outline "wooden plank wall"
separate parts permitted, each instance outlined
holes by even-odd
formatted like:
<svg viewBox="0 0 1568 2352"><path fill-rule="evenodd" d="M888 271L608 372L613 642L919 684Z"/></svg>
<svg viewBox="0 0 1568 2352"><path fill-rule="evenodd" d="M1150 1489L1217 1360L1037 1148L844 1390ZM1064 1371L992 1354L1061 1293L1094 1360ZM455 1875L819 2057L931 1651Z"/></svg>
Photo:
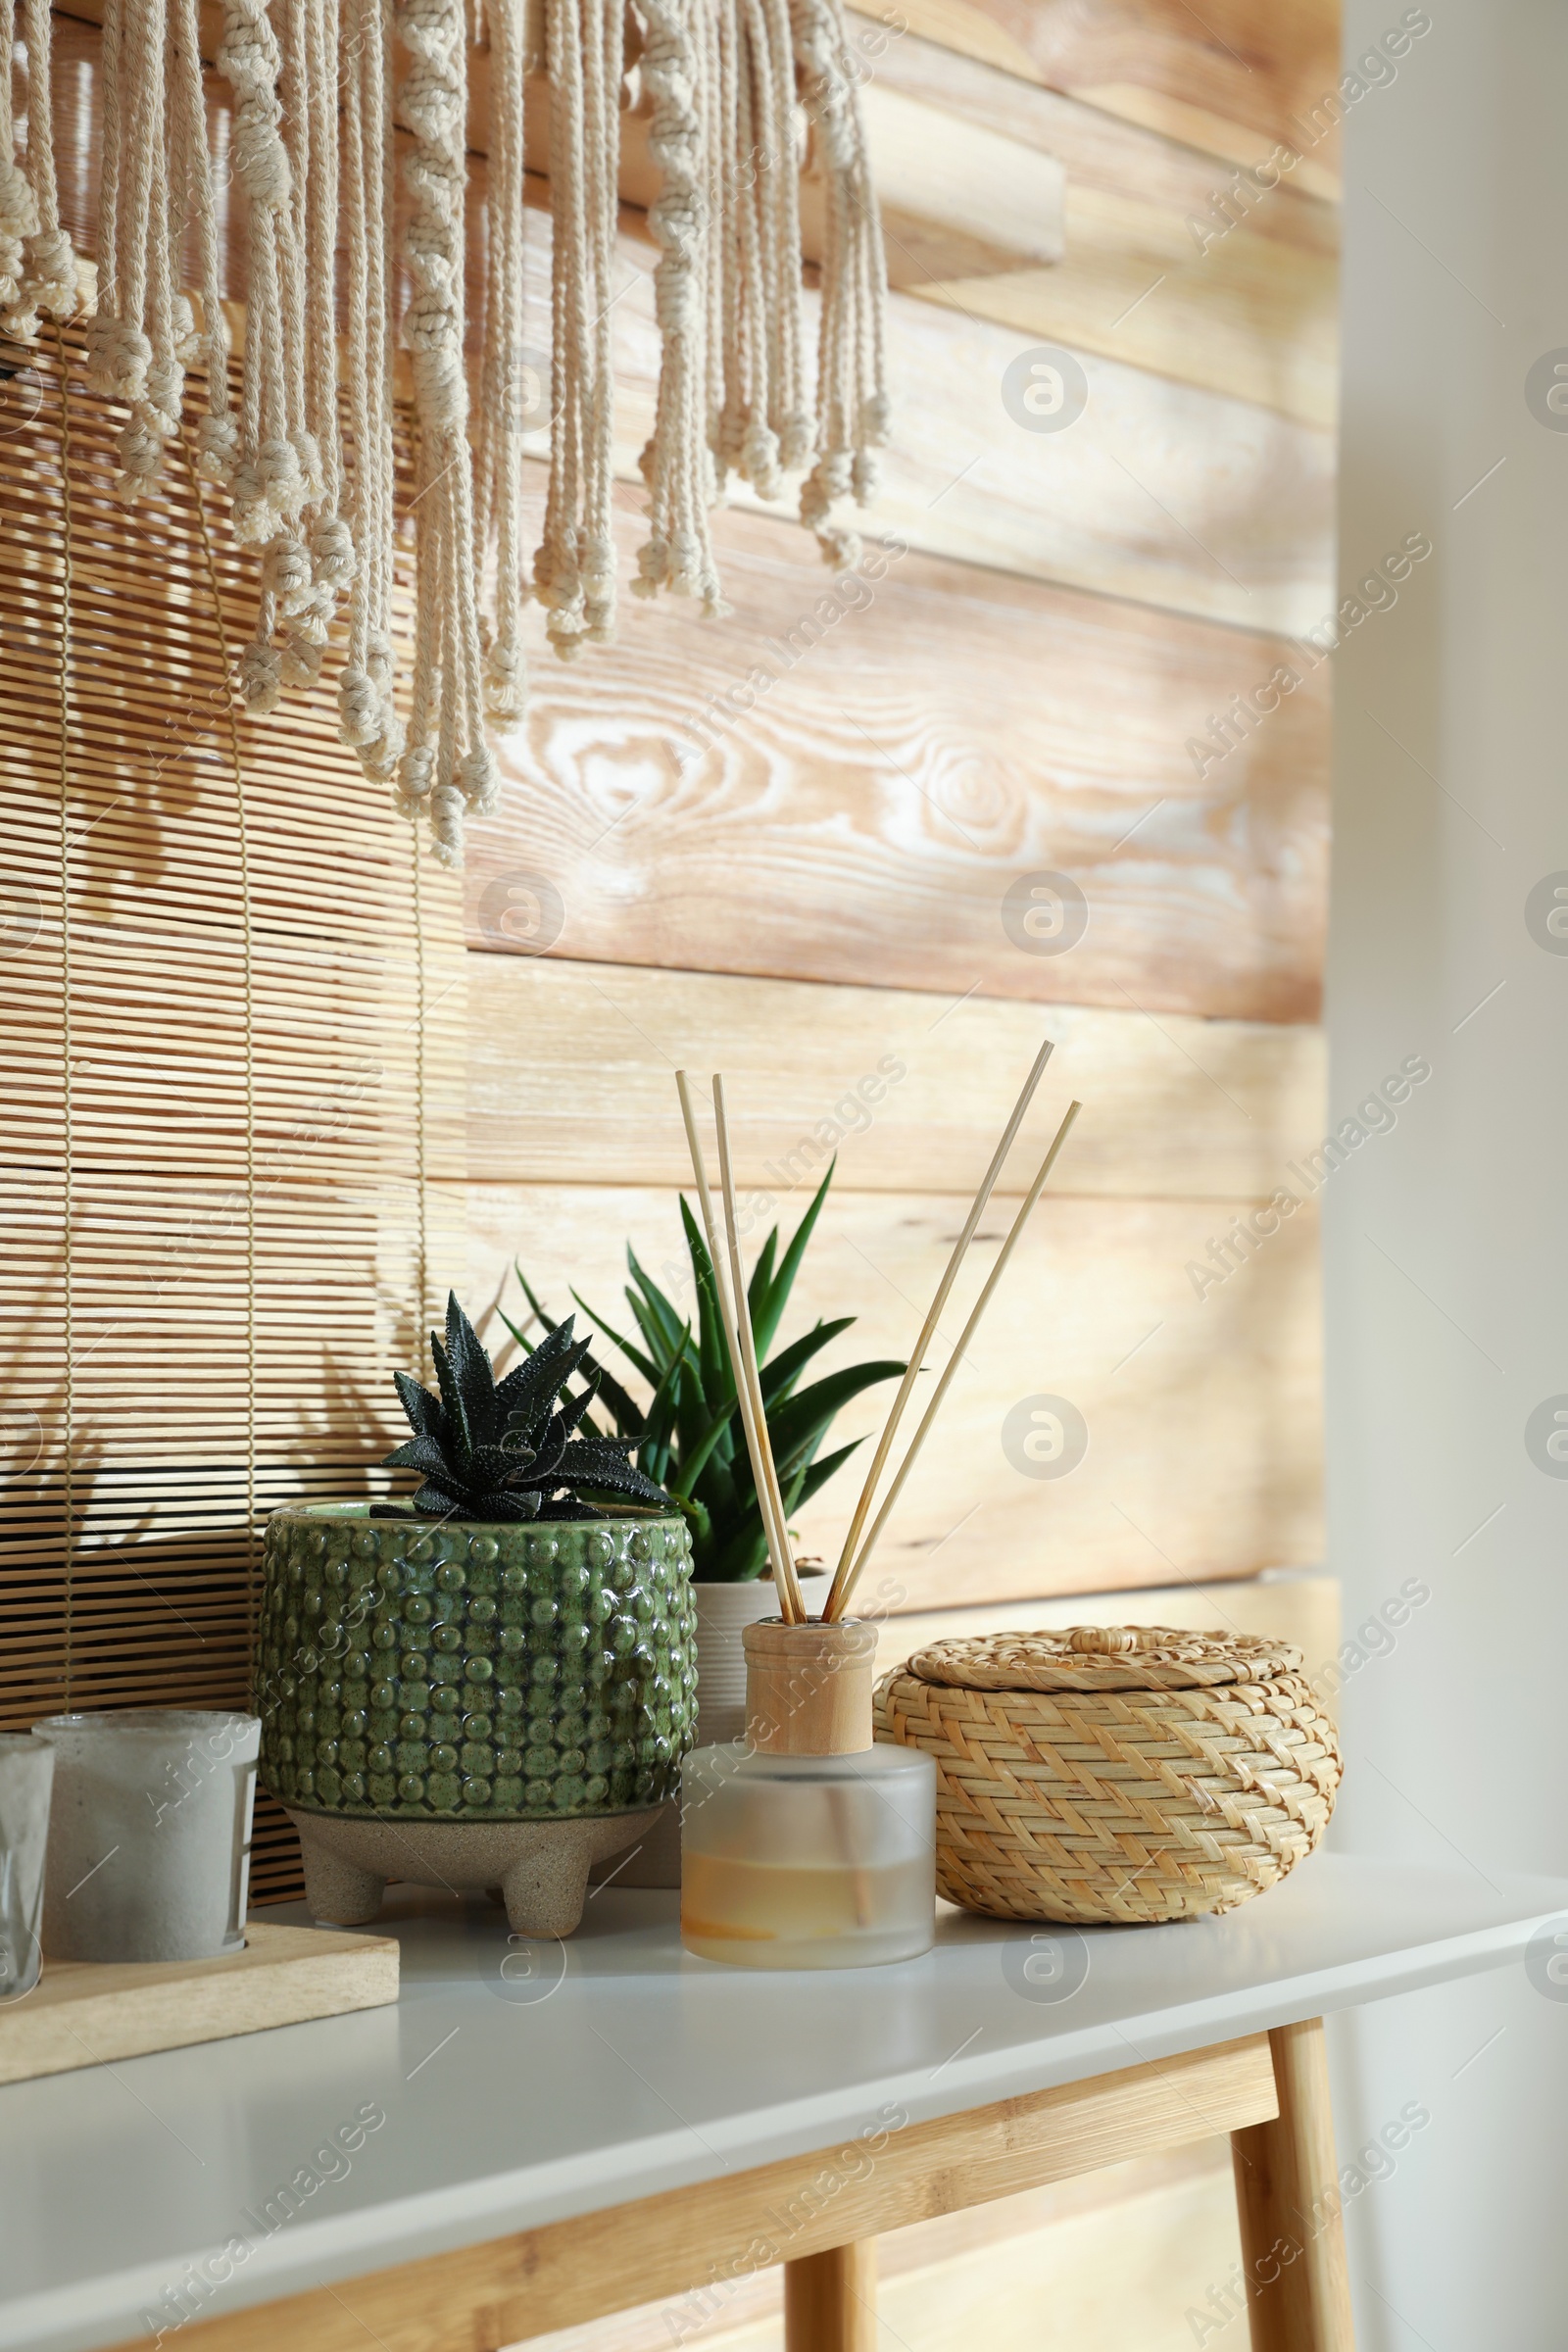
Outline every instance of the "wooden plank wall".
<svg viewBox="0 0 1568 2352"><path fill-rule="evenodd" d="M885 1606L912 1610L1310 1563L1319 1547L1316 1239L1307 1210L1200 1299L1190 1273L1324 1129L1319 1005L1326 860L1328 667L1297 642L1331 610L1337 156L1323 99L1338 79L1333 0L1187 9L1176 0L910 0L856 19L873 134L899 186L887 224L896 429L859 570L835 584L791 517L748 496L714 519L733 618L626 602L618 644L565 666L539 651L529 715L505 744L502 810L474 832L466 889L471 999L468 1225L475 1304L512 1297L514 1255L563 1309L569 1279L613 1315L624 1238L655 1267L678 1272L676 1064L730 1071L755 1229L797 1216L836 1145L840 1174L803 1287L802 1310L860 1316L844 1351L906 1348L1001 1120L1042 1033L1060 1048L1027 1135L1032 1148L1072 1092L1087 1104L1053 1197L951 1396L945 1432L901 1503L882 1563ZM646 231L626 205L615 318L624 579L638 532L636 470L657 367ZM1007 1410L1037 1394L1067 1396L1089 1424L1089 1453L1067 1479L1024 1478L1004 1451ZM1049 345L1081 369L1088 402L1065 430L1034 431L1005 394ZM1064 953L1039 953L1015 911L1041 874L1066 876L1088 920ZM530 350L548 350L548 226L531 215ZM854 1494L844 1479L802 1518L808 1545L832 1547ZM1019 1150L977 1255L977 1285L1032 1159ZM1298 158L1271 192L1234 177L1285 143ZM1287 694L1256 693L1284 667L1299 678ZM924 145L932 193L905 166ZM1044 208L1059 190L1060 259Z"/></svg>
<svg viewBox="0 0 1568 2352"><path fill-rule="evenodd" d="M1308 0L1259 25L1242 5L1197 18L1177 0L921 0L900 15L855 17L873 143L889 185L890 352L899 417L861 564L834 581L789 515L749 497L715 518L732 617L626 601L619 645L563 666L538 646L531 714L506 745L503 810L476 832L466 889L471 995L467 1183L443 1178L467 1220L474 1303L498 1299L516 1254L563 1304L568 1279L612 1310L625 1237L662 1268L676 1262L682 1153L670 1076L677 1061L732 1073L754 1219L794 1218L835 1145L841 1170L800 1307L860 1316L847 1348L905 1348L997 1126L1042 1032L1060 1045L1030 1137L1077 1091L1089 1106L1007 1293L954 1387L944 1439L911 1483L883 1554L887 1605L914 1611L1309 1562L1318 1550L1316 1261L1308 1210L1200 1299L1190 1276L1322 1131L1319 982L1326 841L1326 662L1298 640L1330 608L1334 262L1331 6ZM657 355L640 165L630 154L614 317L620 524L629 578ZM1039 1394L1067 1396L1088 1423L1089 1453L1067 1480L1025 1479L1003 1448L1007 1411ZM1085 407L1062 431L1036 432L1008 389L1047 347L1081 373ZM549 220L534 207L521 386L549 347ZM1039 876L1064 877L1082 931L1058 954L1019 924ZM93 142L63 142L67 213L91 219ZM833 1547L850 1496L831 1488L802 1522L808 1544ZM1235 176L1289 137L1300 153L1272 193ZM978 1282L1028 1166L1019 1152L975 1258ZM69 26L90 82L97 32Z"/></svg>

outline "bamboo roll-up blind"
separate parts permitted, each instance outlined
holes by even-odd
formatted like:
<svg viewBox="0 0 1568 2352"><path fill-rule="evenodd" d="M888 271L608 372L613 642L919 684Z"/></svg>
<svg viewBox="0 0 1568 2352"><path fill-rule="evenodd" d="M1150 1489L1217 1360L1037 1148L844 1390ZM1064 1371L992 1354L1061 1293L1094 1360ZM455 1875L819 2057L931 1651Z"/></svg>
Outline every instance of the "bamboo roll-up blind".
<svg viewBox="0 0 1568 2352"><path fill-rule="evenodd" d="M464 979L456 889L415 853L412 831L337 741L331 692L291 700L264 722L237 715L226 680L254 617L254 566L231 548L221 495L175 462L161 495L126 509L112 496L112 441L122 415L85 390L80 335L65 336L66 378L47 335L42 350L0 347L0 1725L16 1729L58 1707L245 1701L262 1522L285 1496L385 1491L373 1463L396 1438L392 1368L416 1366L430 1310L461 1276ZM276 1812L260 1815L253 1884L261 1896L294 1890L292 1837Z"/></svg>

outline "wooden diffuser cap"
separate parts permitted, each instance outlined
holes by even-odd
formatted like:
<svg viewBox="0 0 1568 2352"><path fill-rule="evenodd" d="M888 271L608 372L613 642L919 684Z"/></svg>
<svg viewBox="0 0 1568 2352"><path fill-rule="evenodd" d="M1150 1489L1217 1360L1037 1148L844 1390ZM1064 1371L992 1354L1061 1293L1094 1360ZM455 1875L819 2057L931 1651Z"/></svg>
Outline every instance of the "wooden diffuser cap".
<svg viewBox="0 0 1568 2352"><path fill-rule="evenodd" d="M872 1746L872 1683L877 1644L877 1626L860 1621L793 1624L771 1618L743 1628L747 1673L747 1738L754 1750L764 1753L820 1756L858 1752Z"/></svg>

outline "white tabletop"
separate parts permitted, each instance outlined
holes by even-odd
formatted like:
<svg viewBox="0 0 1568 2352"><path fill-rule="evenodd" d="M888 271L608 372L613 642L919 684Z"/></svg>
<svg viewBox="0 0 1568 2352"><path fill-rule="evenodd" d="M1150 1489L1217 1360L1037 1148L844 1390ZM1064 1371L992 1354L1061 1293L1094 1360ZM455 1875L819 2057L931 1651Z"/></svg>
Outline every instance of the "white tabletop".
<svg viewBox="0 0 1568 2352"><path fill-rule="evenodd" d="M1568 1912L1568 1883L1413 1870L1321 1852L1273 1892L1223 1918L1160 1928L1033 1932L945 1911L936 1949L912 1964L828 1974L761 1974L700 1963L678 1948L672 1896L601 1889L569 1943L509 1947L504 1917L489 1904L395 1888L383 1922L403 1942L403 1991L398 2005L0 2088L0 2345L7 2352L74 2352L147 2335L144 2319L192 2263L237 2238L248 2248L204 2317L841 2141L892 2111L917 2122L1519 1960L1535 1929Z"/></svg>

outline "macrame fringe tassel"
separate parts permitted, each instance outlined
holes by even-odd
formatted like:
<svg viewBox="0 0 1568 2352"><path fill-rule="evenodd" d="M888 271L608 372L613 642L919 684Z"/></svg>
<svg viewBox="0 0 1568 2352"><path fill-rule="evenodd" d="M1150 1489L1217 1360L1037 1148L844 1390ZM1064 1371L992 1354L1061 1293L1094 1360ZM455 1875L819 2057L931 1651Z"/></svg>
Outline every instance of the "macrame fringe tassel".
<svg viewBox="0 0 1568 2352"><path fill-rule="evenodd" d="M833 520L834 505L848 496L863 507L875 492L874 455L890 431L883 322L886 293L881 234L853 66L840 0L641 0L645 33L641 72L651 149L662 180L648 225L662 253L655 283L663 353L654 433L640 460L649 492L650 535L640 554L636 592L699 594L708 612L725 612L705 514L733 473L765 500L782 496L785 475L808 466L800 511L831 566L849 569L860 560L859 538ZM798 119L808 125L807 167L822 181L824 236L814 415L807 404L801 259Z"/></svg>
<svg viewBox="0 0 1568 2352"><path fill-rule="evenodd" d="M707 35L712 22L708 0L645 0L641 76L649 117L650 150L662 172L661 190L648 214L648 227L662 255L655 273L656 315L662 342L654 432L642 453L639 466L648 488L649 536L639 552L635 593L648 598L664 589L701 600L706 613L725 612L706 515L718 491L709 449L710 258L714 230L713 142L704 105L711 90Z"/></svg>
<svg viewBox="0 0 1568 2352"><path fill-rule="evenodd" d="M543 534L534 562L534 594L545 607L548 640L561 659L576 659L586 642L610 642L614 631L615 574L612 535L612 385L611 336L625 12L622 0L545 0L547 69L550 80L553 244L552 446Z"/></svg>
<svg viewBox="0 0 1568 2352"><path fill-rule="evenodd" d="M406 731L393 701L396 660L392 631L395 457L393 430L393 363L387 224L393 210L393 145L388 56L390 33L386 0L344 0L342 193L347 268L347 401L351 464L346 469L346 517L359 558L349 596L348 639L338 697L340 738L357 751L366 773L385 781L394 781L406 748Z"/></svg>
<svg viewBox="0 0 1568 2352"><path fill-rule="evenodd" d="M709 118L713 133L709 164L711 233L709 277L710 339L717 364L712 372L710 435L720 489L731 470L766 500L782 496L784 475L808 464L813 434L804 380L798 184L800 164L793 31L787 0L724 0L711 17L708 59Z"/></svg>
<svg viewBox="0 0 1568 2352"><path fill-rule="evenodd" d="M398 0L396 30L412 62L399 93L399 114L415 140L403 173L412 204L405 248L414 287L401 333L413 367L417 439L416 497L420 512L414 675L408 743L398 769L400 804L411 816L427 811L436 855L443 863L461 863L465 812L489 813L499 787L484 735L471 456L467 437L468 406L464 361L466 144L466 12L465 0Z"/></svg>
<svg viewBox="0 0 1568 2352"><path fill-rule="evenodd" d="M521 432L529 394L523 352L524 101L526 74L526 0L488 0L492 135L490 140L484 343L481 364L476 466L476 560L482 568L488 551L494 549L494 589L491 614L484 632L484 692L487 710L497 718L518 718L525 708L527 681L521 630L524 571Z"/></svg>
<svg viewBox="0 0 1568 2352"><path fill-rule="evenodd" d="M111 189L103 208L96 310L88 336L88 377L94 388L130 409L118 439L116 494L132 504L162 470L165 441L178 429L186 364L196 357L194 315L171 260L171 155L177 133L178 74L170 73L169 32L163 0L126 0L106 14L104 36L104 177Z"/></svg>
<svg viewBox="0 0 1568 2352"><path fill-rule="evenodd" d="M859 537L832 521L834 504L848 495L863 508L876 493L875 450L888 443L891 418L885 349L886 277L880 220L868 165L863 121L839 0L791 0L799 92L809 124L808 165L823 180L824 227L813 464L801 497L801 520L814 530L824 559L835 569L853 569L860 560Z"/></svg>
<svg viewBox="0 0 1568 2352"><path fill-rule="evenodd" d="M71 243L60 224L53 142L51 23L48 0L24 0L24 34L27 80L27 142L25 164L19 168L12 106L12 64L17 40L13 0L0 0L0 36L4 41L5 70L0 97L0 331L25 341L36 335L40 314L65 321L81 308L84 289Z"/></svg>
<svg viewBox="0 0 1568 2352"><path fill-rule="evenodd" d="M338 12L334 0L279 0L277 34L264 0L224 0L224 36L218 63L235 88L234 161L246 220L251 266L237 445L215 432L209 436L210 464L232 493L235 538L260 550L262 590L256 633L240 659L240 691L258 714L272 710L284 689L310 689L318 678L340 596L354 581L359 564L352 533L341 511L343 465L336 392L333 264L338 215Z"/></svg>
<svg viewBox="0 0 1568 2352"><path fill-rule="evenodd" d="M459 863L466 816L493 808L498 785L484 719L515 720L525 708L523 607L536 598L555 653L567 661L614 635L612 315L622 106L640 106L662 186L649 214L662 356L653 431L641 456L648 518L632 587L726 612L708 518L731 476L770 500L802 473L801 513L830 565L854 566L860 542L837 516L843 501L868 502L888 425L881 236L842 0L640 0L629 19L625 0L481 0L491 67L484 333L472 445L465 351L468 0L223 0L218 68L232 91L232 197L249 258L244 360L234 400L195 0L104 0L100 220L88 367L94 387L124 407L116 491L129 501L156 490L182 415L187 368L206 376L199 462L231 494L235 539L259 558L258 622L238 662L238 689L256 716L318 681L334 632L346 642L338 689L339 733L409 815L427 821L436 858ZM91 279L61 229L53 149L49 0L20 0L28 92L25 147L20 158L10 74L0 75L0 329L22 338L83 308ZM530 560L523 523L524 114L529 74L548 76L553 249L549 470L542 533ZM393 632L395 338L411 362L416 431L415 644L406 723L398 714ZM820 184L823 244L814 390L808 383L798 206L802 165ZM393 32L407 60L396 112L409 134L401 244L394 238ZM15 48L19 0L0 0L0 34ZM198 277L199 311L183 288L187 238ZM399 264L411 289L401 325L394 316ZM341 278L347 373L337 365Z"/></svg>

